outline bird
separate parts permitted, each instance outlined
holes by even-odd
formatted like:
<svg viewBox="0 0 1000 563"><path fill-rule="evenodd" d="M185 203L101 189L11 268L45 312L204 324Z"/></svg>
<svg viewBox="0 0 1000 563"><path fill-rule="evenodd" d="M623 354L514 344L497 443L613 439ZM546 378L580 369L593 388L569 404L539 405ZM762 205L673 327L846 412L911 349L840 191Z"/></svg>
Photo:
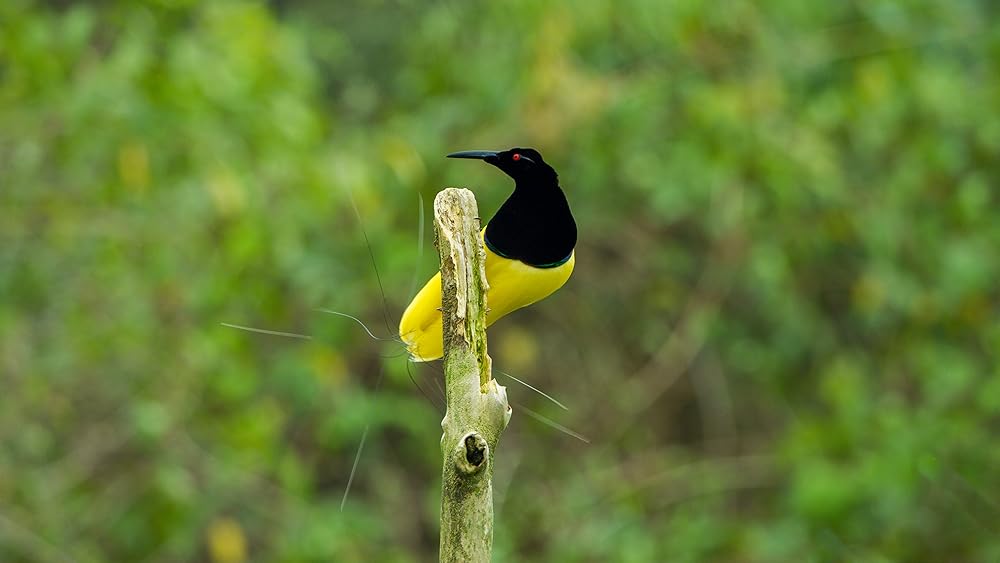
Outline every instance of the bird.
<svg viewBox="0 0 1000 563"><path fill-rule="evenodd" d="M577 226L566 197L559 184L558 175L537 150L530 148L512 148L504 151L469 150L447 154L448 158L481 160L498 168L515 182L514 190L488 222L481 235L485 246L485 271L488 284L486 324L490 325L510 313L548 297L566 283L574 270ZM443 356L441 276L439 271L417 293L402 315L399 326L399 334L413 362L425 362L439 359Z"/></svg>

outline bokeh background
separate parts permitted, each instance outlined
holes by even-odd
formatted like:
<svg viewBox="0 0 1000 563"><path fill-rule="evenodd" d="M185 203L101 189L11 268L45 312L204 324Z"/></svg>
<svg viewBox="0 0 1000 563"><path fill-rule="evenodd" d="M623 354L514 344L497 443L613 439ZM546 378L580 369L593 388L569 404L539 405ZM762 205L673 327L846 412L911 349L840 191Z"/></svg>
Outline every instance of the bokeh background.
<svg viewBox="0 0 1000 563"><path fill-rule="evenodd" d="M443 159L450 150L534 146L557 168L581 228L577 269L569 284L549 300L504 319L488 333L495 366L544 390L569 407L568 412L498 373L517 406L496 460L496 561L1000 562L1000 164L1000 9L989 0L871 2L515 1L52 2L0 1L0 557L1 561L422 561L436 558L440 468L440 366L408 366L395 343L374 341L351 320L317 311L323 307L358 316L380 337L390 333L414 289L437 269L429 218L432 196L445 185L470 186L488 218L512 189L508 180L486 164ZM221 323L307 335L310 339L247 332ZM342 502L361 437L366 437L350 495Z"/></svg>

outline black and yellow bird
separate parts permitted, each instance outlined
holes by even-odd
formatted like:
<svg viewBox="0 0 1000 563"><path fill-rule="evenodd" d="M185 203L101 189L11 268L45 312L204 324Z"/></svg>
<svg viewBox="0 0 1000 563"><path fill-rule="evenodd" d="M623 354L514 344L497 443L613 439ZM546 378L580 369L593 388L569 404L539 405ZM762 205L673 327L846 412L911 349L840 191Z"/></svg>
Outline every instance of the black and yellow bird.
<svg viewBox="0 0 1000 563"><path fill-rule="evenodd" d="M577 227L555 170L545 162L536 150L528 148L514 148L506 151L463 151L446 155L451 158L480 159L500 169L515 181L515 189L482 231L486 252L485 270L489 288L487 295L487 326L513 311L545 298L565 284L574 269ZM431 361L443 356L440 272L427 282L406 309L400 321L400 336L414 361Z"/></svg>

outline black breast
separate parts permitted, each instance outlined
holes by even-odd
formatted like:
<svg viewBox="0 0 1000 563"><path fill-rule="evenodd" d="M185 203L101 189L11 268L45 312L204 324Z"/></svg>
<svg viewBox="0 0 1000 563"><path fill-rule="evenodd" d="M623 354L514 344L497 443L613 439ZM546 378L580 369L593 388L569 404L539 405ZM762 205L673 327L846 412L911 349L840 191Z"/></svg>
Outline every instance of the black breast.
<svg viewBox="0 0 1000 563"><path fill-rule="evenodd" d="M557 184L533 183L525 185L519 181L514 191L487 225L485 237L487 246L495 253L506 258L516 259L534 267L549 268L561 265L569 259L576 244L577 228L564 194Z"/></svg>

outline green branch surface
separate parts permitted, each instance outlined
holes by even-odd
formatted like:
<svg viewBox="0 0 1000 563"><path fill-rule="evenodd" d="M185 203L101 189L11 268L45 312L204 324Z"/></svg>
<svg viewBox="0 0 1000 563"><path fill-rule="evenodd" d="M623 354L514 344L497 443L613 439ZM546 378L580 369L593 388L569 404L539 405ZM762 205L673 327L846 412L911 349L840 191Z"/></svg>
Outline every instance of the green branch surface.
<svg viewBox="0 0 1000 563"><path fill-rule="evenodd" d="M491 377L491 361L487 353L486 326L486 295L488 284L485 274L485 252L480 234L480 222L474 195L468 189L448 188L437 194L434 205L436 243L440 256L442 287L442 308L447 412L442 422L441 451L443 456L440 555L441 562L485 562L490 560L493 535L492 475L495 452L501 434L509 421L511 413L505 389Z"/></svg>

